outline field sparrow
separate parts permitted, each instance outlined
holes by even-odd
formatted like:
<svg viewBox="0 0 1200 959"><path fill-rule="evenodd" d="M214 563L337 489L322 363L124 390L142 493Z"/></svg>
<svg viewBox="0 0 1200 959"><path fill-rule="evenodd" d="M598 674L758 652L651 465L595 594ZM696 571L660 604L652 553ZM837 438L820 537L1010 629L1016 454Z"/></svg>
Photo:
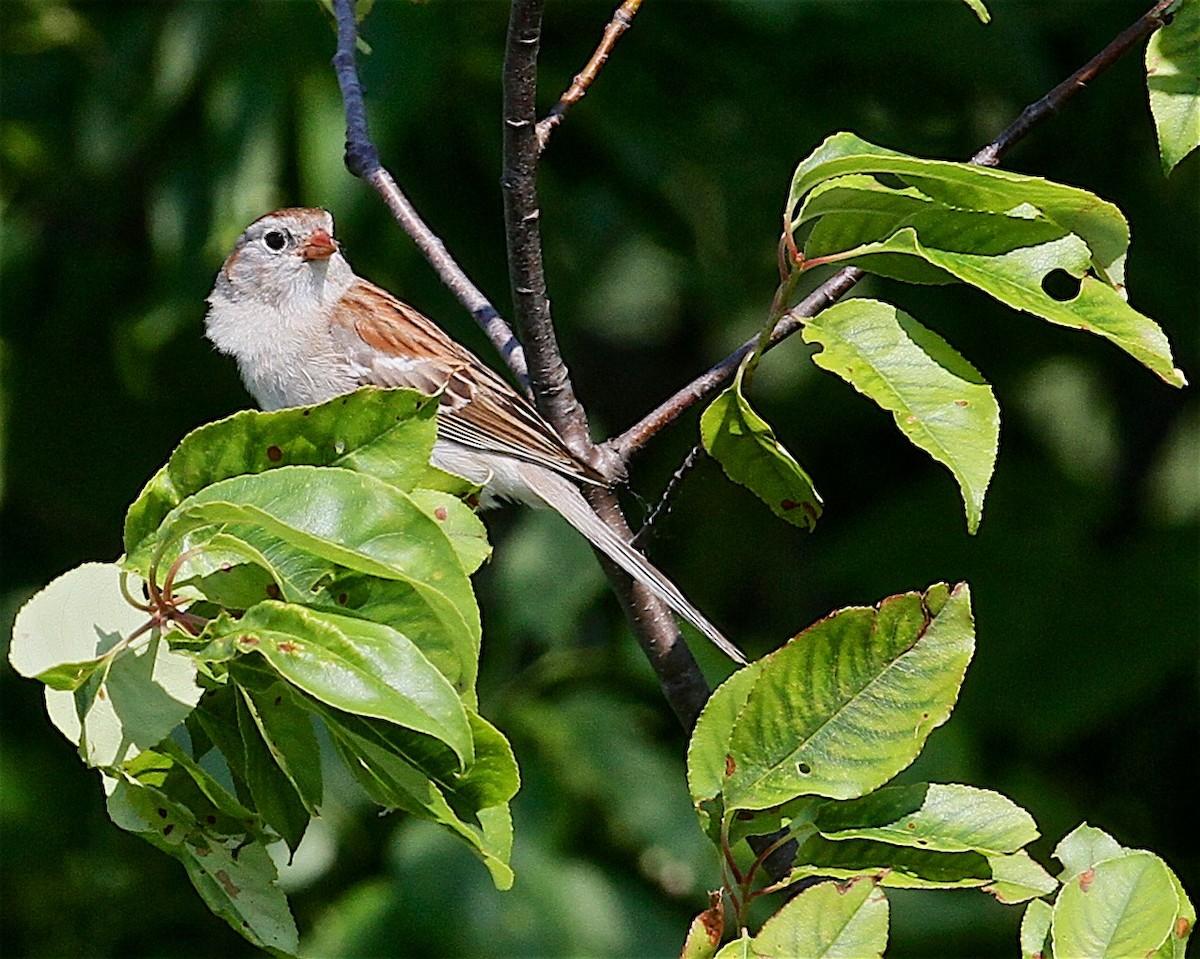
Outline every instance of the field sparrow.
<svg viewBox="0 0 1200 959"><path fill-rule="evenodd" d="M602 475L574 455L548 422L513 388L417 310L355 274L334 239L332 215L322 209L282 209L258 219L245 230L222 267L207 303L206 334L219 351L235 358L246 387L263 409L315 404L363 386L404 387L439 395L438 438L432 456L433 464L483 486L482 505L508 500L554 509L622 569L653 592L736 662L745 663L743 655L639 552L605 525L589 506L576 484L605 484Z"/></svg>

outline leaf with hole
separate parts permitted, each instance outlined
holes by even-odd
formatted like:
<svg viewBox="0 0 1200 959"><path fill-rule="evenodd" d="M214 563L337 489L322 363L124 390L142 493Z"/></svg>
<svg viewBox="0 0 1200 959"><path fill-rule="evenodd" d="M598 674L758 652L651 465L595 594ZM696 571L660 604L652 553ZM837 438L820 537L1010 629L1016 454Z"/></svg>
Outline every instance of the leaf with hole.
<svg viewBox="0 0 1200 959"><path fill-rule="evenodd" d="M277 872L261 835L249 829L245 818L239 823L225 818L221 810L236 805L231 795L214 804L186 786L192 777L169 756L142 754L155 760L108 782L108 813L116 825L145 839L183 864L191 881L211 910L254 944L274 955L294 955L299 950L298 935L286 898L277 881Z"/></svg>
<svg viewBox="0 0 1200 959"><path fill-rule="evenodd" d="M731 687L730 697L745 697L724 743L725 764L721 786L726 816L739 809L766 809L807 794L846 799L860 796L884 784L919 754L929 733L948 719L975 645L969 591L964 583L951 588L938 584L925 592L892 596L873 608L852 607L834 612L761 660L748 696L742 686ZM705 709L726 711L722 686ZM711 756L720 743L709 743L704 753ZM722 734L724 723L712 725L711 733ZM701 778L711 785L711 770Z"/></svg>
<svg viewBox="0 0 1200 959"><path fill-rule="evenodd" d="M911 282L964 281L1011 307L1059 325L1089 331L1108 339L1170 384L1181 387L1186 381L1174 364L1169 343L1157 323L1127 305L1124 287L1124 263L1129 243L1129 228L1118 208L1086 191L1040 179L968 164L913 158L870 144L848 133L830 137L795 170L786 211L790 231L813 224L803 247L804 263L841 262ZM1056 271L1075 279L1079 287L1056 297L1045 286Z"/></svg>

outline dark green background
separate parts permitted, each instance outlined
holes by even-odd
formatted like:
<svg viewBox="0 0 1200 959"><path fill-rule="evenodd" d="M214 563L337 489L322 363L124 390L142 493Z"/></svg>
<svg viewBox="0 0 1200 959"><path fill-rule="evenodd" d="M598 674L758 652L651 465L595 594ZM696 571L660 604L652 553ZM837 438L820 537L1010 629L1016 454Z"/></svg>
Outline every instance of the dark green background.
<svg viewBox="0 0 1200 959"><path fill-rule="evenodd" d="M1195 809L1200 422L1195 390L1176 392L1102 341L1014 314L969 291L875 283L861 291L891 299L953 342L994 384L1004 415L1000 457L979 536L969 537L951 477L897 434L888 416L810 363L798 338L769 356L752 399L814 476L828 509L815 534L788 529L708 462L690 479L651 551L703 610L755 656L832 609L947 579L972 583L979 645L956 712L908 776L996 788L1030 809L1043 829L1039 858L1083 819L1165 857L1196 897L1200 875ZM81 561L116 557L124 508L186 430L248 404L233 367L202 340L203 299L231 241L253 217L284 203L329 206L355 267L425 309L490 359L486 345L368 188L345 173L331 31L314 2L67 3L2 0L2 233L0 635L29 592ZM596 86L555 136L540 175L549 284L564 349L599 435L619 431L751 333L771 302L780 211L794 164L837 129L913 154L964 159L1131 22L1149 2L992 3L996 21L983 28L960 2L648 2ZM338 782L292 899L311 955L673 956L718 872L688 805L681 768L684 743L584 545L551 516L511 511L490 517L497 556L477 578L486 628L481 707L513 740L525 782L515 803L517 887L501 895L467 852L423 824L377 817ZM4 871L0 947L8 955L242 955L253 951L201 905L178 865L107 821L99 785L44 716L38 687L4 665L0 670L0 837ZM380 2L365 25L370 121L388 166L469 273L508 315L499 192L499 77L506 4ZM1200 377L1197 286L1200 160L1193 156L1165 181L1156 156L1139 52L1119 64L1009 156L1007 167L1083 186L1117 203L1131 220L1130 301L1165 326L1184 372ZM1019 913L978 892L893 894L892 956L1013 955ZM550 2L543 47L543 107L548 107L586 59L612 9L602 4ZM696 435L692 415L633 463L631 513L642 515ZM698 650L715 681L725 665Z"/></svg>

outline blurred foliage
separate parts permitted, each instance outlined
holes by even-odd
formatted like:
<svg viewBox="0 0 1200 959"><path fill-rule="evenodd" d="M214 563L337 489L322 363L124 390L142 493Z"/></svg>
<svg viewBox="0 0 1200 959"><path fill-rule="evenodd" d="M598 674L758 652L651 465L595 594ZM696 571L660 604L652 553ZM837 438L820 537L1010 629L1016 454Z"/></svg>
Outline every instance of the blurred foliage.
<svg viewBox="0 0 1200 959"><path fill-rule="evenodd" d="M1200 413L1195 390L1174 392L1106 343L1013 314L969 291L868 284L947 338L994 384L1005 415L998 467L978 537L965 536L953 482L895 432L889 417L807 362L799 338L769 356L754 383L754 403L824 491L826 514L812 535L785 526L708 462L690 478L651 551L700 607L755 655L832 609L946 579L972 582L980 645L953 720L933 737L910 777L964 781L1004 792L1037 816L1042 857L1082 819L1165 857L1194 896L1200 881L1193 793L1180 783L1200 752L1197 661ZM253 217L283 203L330 207L356 268L427 310L487 357L486 345L368 188L345 173L331 30L315 2L1 2L0 447L0 636L29 592L78 562L116 557L125 507L187 429L248 404L234 369L202 340L203 298L230 242ZM918 155L963 159L1145 11L1147 0L1052 4L995 1L988 28L958 3L661 2L647 4L594 87L555 134L540 177L549 282L564 348L598 431L619 431L754 330L771 301L780 213L794 163L834 129ZM516 888L497 894L477 861L422 824L372 816L331 787L324 824L302 848L288 881L312 955L673 955L717 874L686 803L681 735L580 542L549 517L511 512L490 518L497 555L478 577L485 617L481 710L513 738L525 785L514 803ZM109 823L98 784L47 723L36 687L3 665L0 675L0 815L6 952L27 955L249 955L251 949L201 906L178 865ZM507 311L499 181L499 73L507 9L499 2L378 3L365 24L369 119L386 162L471 275ZM1128 276L1132 303L1164 325L1191 379L1200 376L1197 279L1200 161L1194 155L1162 179L1138 56L1132 54L1026 140L1005 165L1087 188L1120 205L1134 228ZM978 893L894 895L891 957L1012 954L1019 916ZM550 3L542 51L542 103L548 107L590 54L612 6ZM633 463L634 513L650 505L696 434L694 417ZM722 663L698 649L716 679Z"/></svg>

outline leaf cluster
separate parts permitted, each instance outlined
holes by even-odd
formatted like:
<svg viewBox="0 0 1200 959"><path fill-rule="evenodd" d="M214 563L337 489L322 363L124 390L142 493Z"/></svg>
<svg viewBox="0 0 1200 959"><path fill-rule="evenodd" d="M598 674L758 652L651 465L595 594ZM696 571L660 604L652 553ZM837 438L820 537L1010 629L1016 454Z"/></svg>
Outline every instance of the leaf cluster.
<svg viewBox="0 0 1200 959"><path fill-rule="evenodd" d="M436 432L436 400L413 392L367 389L311 409L239 413L190 433L130 507L125 522L126 553L120 565L88 564L58 578L26 605L17 618L11 655L17 669L46 683L50 716L104 779L112 821L180 860L208 906L254 943L272 952L295 953L298 937L268 849L281 840L293 854L323 802L322 741L374 805L436 822L468 845L487 865L498 888L512 885L510 800L518 788L518 769L506 738L475 711L481 623L469 577L491 552L482 525L462 500L472 488L428 464ZM145 602L130 599L127 585L144 582Z"/></svg>

